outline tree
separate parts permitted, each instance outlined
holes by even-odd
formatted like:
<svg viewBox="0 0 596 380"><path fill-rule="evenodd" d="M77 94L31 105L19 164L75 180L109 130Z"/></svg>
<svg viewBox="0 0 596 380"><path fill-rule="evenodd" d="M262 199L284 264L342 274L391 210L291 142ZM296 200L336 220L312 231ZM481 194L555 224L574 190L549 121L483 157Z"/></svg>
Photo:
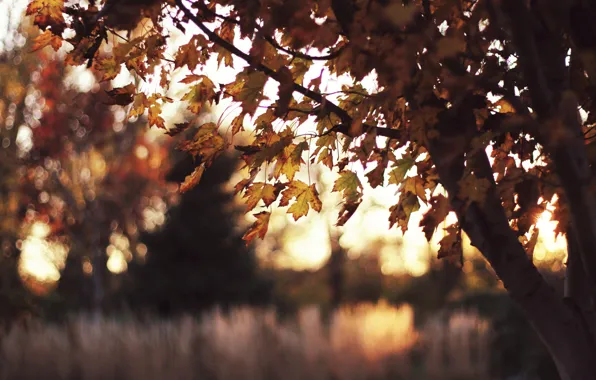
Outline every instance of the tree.
<svg viewBox="0 0 596 380"><path fill-rule="evenodd" d="M166 222L162 228L152 233L144 233L140 238L148 247L144 262L130 267L131 283L130 289L123 289L128 295L129 303L134 309L147 310L168 316L191 312L200 312L216 305L229 306L236 304L263 304L269 301L270 285L259 273L254 249L245 245L242 239L242 233L235 227L242 213L234 203L233 193L225 187L239 162L237 158L226 156L218 159L204 177L200 184L182 195L180 201L168 211ZM179 184L194 169L194 161L186 154L169 172L167 179Z"/></svg>
<svg viewBox="0 0 596 380"><path fill-rule="evenodd" d="M231 122L232 135L241 132L250 117L255 128L248 144L240 147L250 174L236 188L246 196L249 212L259 205L287 207L296 220L322 207L316 186L297 179L295 173L301 167L317 161L340 173L333 189L345 197L337 223L342 226L360 205L363 178L353 170L357 162L366 168L366 180L373 187L396 183L401 191L398 202L391 208L390 223L406 230L410 215L424 203L431 205L421 224L429 239L450 211L457 215L458 223L448 228L441 244L441 256L455 255L461 251L461 231L465 232L491 265L512 298L517 302L551 353L563 379L590 379L596 367L596 335L593 305L596 273L596 205L593 193L594 132L595 28L593 23L596 7L588 1L443 0L439 1L355 0L266 1L248 0L203 1L161 0L107 2L102 8L92 1L88 7L66 6L63 0L33 0L26 11L44 32L35 42L38 46L67 44L66 62L77 65L88 64L109 80L125 68L143 80L158 74L162 87L168 87L175 72L189 70L182 82L192 85L183 97L191 112L199 112L203 104L229 98L239 103L242 112ZM533 242L539 232L533 222L549 202L556 203L555 217L559 222L558 232L566 235L570 244L565 300L560 299L542 278L531 260ZM207 123L182 147L197 157L197 169L182 183L182 191L197 183L204 170L231 144L231 137L220 135L217 124ZM133 116L148 110L149 124L165 128L160 106L171 100L158 92L146 94L132 84L109 91L116 104L132 104ZM246 62L231 83L220 85L199 72L213 56L224 66L234 66L233 56ZM244 238L249 241L266 233L270 212L264 207ZM191 38L168 57L170 24ZM325 93L323 85L328 76L350 78L338 94ZM277 100L267 104L264 88L269 79L278 83ZM110 56L95 57L104 43L112 44ZM129 38L120 38L115 29L129 30ZM324 70L318 78L309 68L321 69L321 60ZM266 181L256 180L264 170L269 174ZM193 123L194 119L175 128L179 131ZM259 104L269 107L258 115ZM316 133L307 131L314 122Z"/></svg>

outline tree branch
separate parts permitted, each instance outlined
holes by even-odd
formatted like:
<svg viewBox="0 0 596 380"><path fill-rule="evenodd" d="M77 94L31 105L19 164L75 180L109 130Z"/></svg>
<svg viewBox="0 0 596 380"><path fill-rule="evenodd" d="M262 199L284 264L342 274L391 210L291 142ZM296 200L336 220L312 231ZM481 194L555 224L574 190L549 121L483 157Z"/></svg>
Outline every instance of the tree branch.
<svg viewBox="0 0 596 380"><path fill-rule="evenodd" d="M282 51L294 57L313 61L318 60L328 60L333 59L339 56L344 49L344 47L341 47L335 51L323 56L314 56L287 48L280 45L273 37L264 35L261 37L270 44L277 49ZM203 3L199 2L199 9L204 12L212 16L233 24L241 24L237 19L222 15L217 13L211 9L210 9ZM257 30L262 30L261 28L257 27Z"/></svg>
<svg viewBox="0 0 596 380"><path fill-rule="evenodd" d="M246 61L250 66L264 73L273 79L281 83L283 79L281 74L260 62L255 61L255 59L248 54L243 52L235 46L222 38L214 32L207 28L196 15L191 12L182 2L182 0L175 0L175 3L188 19L192 21L211 41L227 50ZM350 125L352 122L352 117L344 110L335 104L325 98L319 93L308 89L294 82L293 90L321 104L327 111L334 113L341 119L343 123Z"/></svg>

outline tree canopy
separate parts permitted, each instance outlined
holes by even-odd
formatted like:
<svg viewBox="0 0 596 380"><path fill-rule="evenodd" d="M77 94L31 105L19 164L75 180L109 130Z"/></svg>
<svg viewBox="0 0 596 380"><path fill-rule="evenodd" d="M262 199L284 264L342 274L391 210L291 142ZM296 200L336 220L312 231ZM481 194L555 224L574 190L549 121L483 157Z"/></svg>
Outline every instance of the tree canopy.
<svg viewBox="0 0 596 380"><path fill-rule="evenodd" d="M372 188L389 184L399 185L399 197L390 209L390 223L406 231L410 215L424 204L431 205L421 224L429 240L451 210L459 221L447 229L441 244L440 256L460 255L462 229L488 260L512 297L518 302L553 355L563 379L591 379L596 356L593 301L596 282L596 203L593 196L594 124L594 82L596 78L596 28L592 22L596 9L589 1L443 0L319 0L297 1L257 0L129 0L81 3L58 0L32 0L25 11L42 32L34 41L34 50L48 46L63 53L66 64L88 66L106 82L127 71L138 81L106 91L109 103L128 107L129 117L147 116L149 126L167 129L162 109L169 102L186 102L190 118L166 130L170 136L195 127L195 135L179 146L196 158L196 169L180 184L183 192L195 186L217 157L231 146L242 152L248 175L235 186L257 219L243 237L249 242L267 233L271 206L284 207L296 220L322 208L316 184L296 178L300 168L320 163L339 173L333 189L344 198L337 223L343 226L361 204L365 180ZM550 203L557 205L553 216L570 243L566 302L562 301L543 280L530 259L539 232L534 222ZM198 116L205 105L228 99L235 101L242 111L230 122L228 134L218 123L202 123ZM226 84L213 80L205 68L213 58L218 65L237 68L237 75ZM188 89L176 98L166 92L180 72ZM325 93L325 82L343 79L346 83L338 93ZM184 34L186 41L172 50L175 28ZM233 137L247 129L252 133L239 144ZM264 90L270 82L278 86L274 94ZM363 176L354 169L357 164L366 169Z"/></svg>

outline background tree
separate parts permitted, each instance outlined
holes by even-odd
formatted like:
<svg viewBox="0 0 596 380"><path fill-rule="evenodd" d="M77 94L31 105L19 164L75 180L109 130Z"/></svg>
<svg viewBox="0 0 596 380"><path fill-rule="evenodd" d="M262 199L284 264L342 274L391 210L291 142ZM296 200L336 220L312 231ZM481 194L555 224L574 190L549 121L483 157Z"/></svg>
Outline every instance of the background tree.
<svg viewBox="0 0 596 380"><path fill-rule="evenodd" d="M258 268L254 249L246 246L237 224L242 213L227 185L238 164L238 160L230 156L224 156L215 162L212 168L203 178L200 184L182 195L178 204L169 209L164 226L157 231L143 234L140 239L148 246L145 259L130 268L130 285L124 290L128 296L131 307L140 311L145 310L165 316L204 311L216 305L227 306L242 304L266 304L270 299L271 284ZM184 154L168 173L167 179L178 184L194 170L195 165L191 157Z"/></svg>
<svg viewBox="0 0 596 380"><path fill-rule="evenodd" d="M159 72L162 87L168 87L174 74L188 69L184 82L192 86L181 98L197 114L204 103L229 98L239 103L242 111L231 123L232 136L242 131L244 119L253 118L254 132L248 144L240 147L250 174L236 188L247 196L248 212L263 204L245 238L249 241L266 234L271 205L276 201L297 219L322 208L315 183L298 179L295 172L312 160L339 170L333 191L341 192L344 198L337 224L343 225L361 204L363 179L354 166L363 166L366 179L373 188L389 183L399 185L400 197L390 211L390 224L407 230L410 216L423 203L432 205L421 224L429 239L449 212L455 212L458 222L448 228L441 242L441 256L460 255L462 230L487 259L513 299L517 302L547 347L564 379L592 379L596 354L593 305L596 262L591 252L596 246L596 218L591 157L594 113L593 93L595 32L592 21L596 10L590 2L579 0L565 2L473 1L392 1L338 0L267 2L238 0L214 1L124 1L100 7L92 1L88 7L66 6L63 1L33 0L26 11L44 32L35 42L39 45L68 43L67 63L93 65L107 81L125 67L142 79ZM546 283L531 260L537 230L534 220L556 198L559 233L565 233L570 241L568 279L565 302ZM182 185L183 191L198 183L202 174L231 142L218 132L218 124L201 124L184 148L198 158L198 166ZM133 102L134 116L148 109L149 124L165 128L159 109L169 100L159 91L146 94L133 84L110 91L115 103L125 105ZM226 67L234 64L233 56L245 62L232 82L221 86L197 71L213 56ZM170 56L166 56L170 33L166 20L191 37ZM256 114L269 78L278 83L277 100L263 113ZM333 77L350 77L339 93L324 93L325 71ZM110 38L115 29L129 30L133 40ZM104 41L111 45L111 56L96 57ZM246 50L235 45L242 37L250 47ZM133 31L143 16L142 34ZM63 40L67 28L73 37ZM585 117L577 115L580 104Z"/></svg>

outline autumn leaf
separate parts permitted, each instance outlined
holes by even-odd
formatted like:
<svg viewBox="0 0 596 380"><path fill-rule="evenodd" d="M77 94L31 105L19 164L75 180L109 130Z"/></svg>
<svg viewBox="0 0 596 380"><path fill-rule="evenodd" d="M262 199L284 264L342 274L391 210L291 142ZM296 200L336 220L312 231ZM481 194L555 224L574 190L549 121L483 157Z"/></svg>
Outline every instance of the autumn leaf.
<svg viewBox="0 0 596 380"><path fill-rule="evenodd" d="M187 84L195 82L201 80L206 76L203 75L191 74L189 75L188 75L183 79L178 82L181 83Z"/></svg>
<svg viewBox="0 0 596 380"><path fill-rule="evenodd" d="M122 106L130 104L133 100L133 97L136 92L135 84L131 83L126 86L112 89L113 90L106 91L107 95L110 97L106 104L113 105L122 105Z"/></svg>
<svg viewBox="0 0 596 380"><path fill-rule="evenodd" d="M356 173L348 170L344 170L339 173L339 178L337 178L332 189L332 192L342 192L343 198L347 200L352 200L357 199L361 197L362 184Z"/></svg>
<svg viewBox="0 0 596 380"><path fill-rule="evenodd" d="M199 79L196 79L201 81L195 85L183 96L181 100L189 102L187 109L196 114L200 113L206 103L214 98L216 94L215 91L215 85L207 76L201 75Z"/></svg>
<svg viewBox="0 0 596 380"><path fill-rule="evenodd" d="M180 193L184 193L190 190L196 186L199 183L202 176L204 172L205 168L204 164L200 164L202 165L197 166L191 174L187 176L186 177L184 181L181 185L180 188Z"/></svg>
<svg viewBox="0 0 596 380"><path fill-rule="evenodd" d="M242 108L244 112L253 116L259 104L265 97L263 93L264 86L268 78L264 73L257 71L247 72L245 71L238 74L234 85L228 88L228 92L232 95L235 101L241 102Z"/></svg>
<svg viewBox="0 0 596 380"><path fill-rule="evenodd" d="M199 127L197 132L191 141L185 141L179 145L179 149L187 152L193 155L193 157L200 157L201 161L205 163L207 167L212 163L215 158L222 152L225 147L225 139L219 134L217 125L214 123L206 123Z"/></svg>
<svg viewBox="0 0 596 380"><path fill-rule="evenodd" d="M166 134L170 136L175 136L187 130L191 123L176 123L174 127L167 130Z"/></svg>
<svg viewBox="0 0 596 380"><path fill-rule="evenodd" d="M261 212L254 215L257 219L245 234L242 239L246 241L246 245L250 244L256 237L263 239L266 235L271 214L268 212Z"/></svg>
<svg viewBox="0 0 596 380"><path fill-rule="evenodd" d="M440 247L438 253L438 258L457 257L461 257L463 254L462 242L461 233L461 229L457 223L453 225L445 228L446 234L439 242Z"/></svg>
<svg viewBox="0 0 596 380"><path fill-rule="evenodd" d="M356 211L360 205L362 201L361 199L356 199L358 200L343 202L341 206L338 216L338 220L335 226L344 226L347 222L353 215Z"/></svg>
<svg viewBox="0 0 596 380"><path fill-rule="evenodd" d="M153 126L154 125L159 128L161 129L165 129L165 121L161 116L161 105L157 103L153 103L149 108L148 113L148 118L149 126Z"/></svg>
<svg viewBox="0 0 596 380"><path fill-rule="evenodd" d="M389 174L389 184L393 184L400 185L403 181L408 171L414 166L415 162L412 158L408 156L397 160L393 166L393 168Z"/></svg>
<svg viewBox="0 0 596 380"><path fill-rule="evenodd" d="M62 39L54 34L49 30L47 30L35 37L33 41L33 45L30 51L36 51L45 47L49 45L56 51L61 47L62 43Z"/></svg>
<svg viewBox="0 0 596 380"><path fill-rule="evenodd" d="M121 69L121 64L117 62L113 56L105 58L100 58L95 61L94 68L102 74L102 77L100 81L104 81L113 79L120 73Z"/></svg>
<svg viewBox="0 0 596 380"><path fill-rule="evenodd" d="M284 148L283 153L279 156L277 156L277 161L274 170L274 177L277 178L283 173L291 182L294 178L295 174L299 171L301 164L303 164L302 155L304 151L308 149L308 142L302 142L298 144L292 144Z"/></svg>
<svg viewBox="0 0 596 380"><path fill-rule="evenodd" d="M424 180L419 176L409 177L402 183L402 191L411 193L417 195L419 199L426 203L427 199Z"/></svg>
<svg viewBox="0 0 596 380"><path fill-rule="evenodd" d="M261 182L256 182L247 187L243 197L247 199L247 211L254 209L261 199L265 205L265 206L269 206L276 200L281 188L273 185Z"/></svg>
<svg viewBox="0 0 596 380"><path fill-rule="evenodd" d="M26 16L34 16L34 24L38 26L44 31L47 27L51 27L59 29L63 29L64 19L63 15L64 7L64 0L33 0L28 5L26 9Z"/></svg>
<svg viewBox="0 0 596 380"><path fill-rule="evenodd" d="M244 126L243 125L246 114L242 113L241 114L235 117L230 124L233 136L240 132L244 130Z"/></svg>
<svg viewBox="0 0 596 380"><path fill-rule="evenodd" d="M390 228L397 224L401 228L403 233L407 230L409 221L412 213L418 211L420 208L420 204L418 198L415 194L408 192L402 192L398 203L390 208L390 214L389 218Z"/></svg>
<svg viewBox="0 0 596 380"><path fill-rule="evenodd" d="M292 198L296 201L288 208L288 213L292 214L295 220L297 220L301 217L307 215L310 208L316 211L320 211L322 207L322 204L319 198L318 193L314 184L310 186L299 180L295 180L290 182L282 193L282 197L280 201L280 206L287 206Z"/></svg>
<svg viewBox="0 0 596 380"><path fill-rule="evenodd" d="M440 194L435 196L430 199L430 203L431 207L424 215L420 223L420 227L422 227L424 233L427 241L430 241L439 224L443 222L449 213L450 211L449 201L446 197Z"/></svg>
<svg viewBox="0 0 596 380"><path fill-rule="evenodd" d="M142 93L142 92L135 95L133 104L129 112L129 118L136 117L140 116L144 114L146 108L150 105L145 93Z"/></svg>

